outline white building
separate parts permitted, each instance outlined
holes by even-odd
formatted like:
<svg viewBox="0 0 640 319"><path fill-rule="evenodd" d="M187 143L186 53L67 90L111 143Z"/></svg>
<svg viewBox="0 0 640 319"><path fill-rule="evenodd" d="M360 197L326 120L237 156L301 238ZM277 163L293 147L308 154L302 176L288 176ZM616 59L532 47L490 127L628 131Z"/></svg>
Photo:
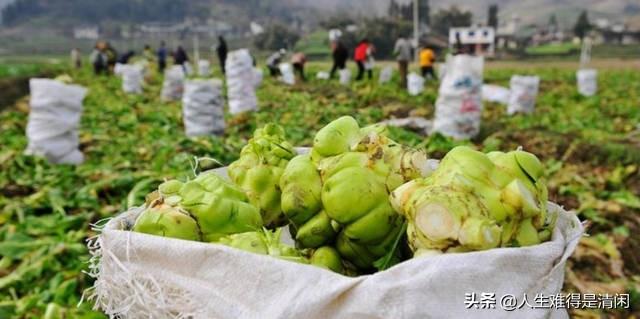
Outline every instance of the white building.
<svg viewBox="0 0 640 319"><path fill-rule="evenodd" d="M73 30L73 35L75 39L86 39L95 40L99 38L99 28L96 26L85 26L81 27L75 27Z"/></svg>
<svg viewBox="0 0 640 319"><path fill-rule="evenodd" d="M459 42L465 52L472 53L478 55L493 56L495 52L495 31L493 27L461 27L457 28L451 28L449 31L449 50L455 50Z"/></svg>

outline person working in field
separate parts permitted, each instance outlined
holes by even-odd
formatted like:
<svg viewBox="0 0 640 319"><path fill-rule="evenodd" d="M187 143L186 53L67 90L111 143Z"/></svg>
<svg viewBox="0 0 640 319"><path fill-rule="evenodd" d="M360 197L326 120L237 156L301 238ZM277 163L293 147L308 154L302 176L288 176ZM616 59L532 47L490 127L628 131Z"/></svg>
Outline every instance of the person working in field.
<svg viewBox="0 0 640 319"><path fill-rule="evenodd" d="M90 56L90 63L92 64L94 72L97 75L104 73L106 73L107 65L107 58L105 53L106 45L103 41L96 42L96 44Z"/></svg>
<svg viewBox="0 0 640 319"><path fill-rule="evenodd" d="M437 78L435 74L433 65L436 57L434 52L431 48L424 46L420 52L419 59L421 71L422 76L426 79L427 75L433 79Z"/></svg>
<svg viewBox="0 0 640 319"><path fill-rule="evenodd" d="M117 63L118 59L118 53L116 49L108 42L107 41L106 46L104 52L106 55L107 68L109 73L113 73L114 71L115 64Z"/></svg>
<svg viewBox="0 0 640 319"><path fill-rule="evenodd" d="M135 55L135 52L133 50L129 50L129 51L123 54L119 57L117 62L121 64L127 64L131 58Z"/></svg>
<svg viewBox="0 0 640 319"><path fill-rule="evenodd" d="M369 45L369 41L365 38L359 43L355 49L354 55L354 59L357 65L358 69L358 73L356 77L357 81L362 79L364 75L365 69L365 64L368 58Z"/></svg>
<svg viewBox="0 0 640 319"><path fill-rule="evenodd" d="M306 61L306 57L304 53L300 52L297 52L292 55L291 60L292 65L295 73L297 73L298 78L302 81L306 81L306 78L304 72L304 68Z"/></svg>
<svg viewBox="0 0 640 319"><path fill-rule="evenodd" d="M219 36L218 39L218 46L216 47L216 51L219 61L222 73L225 74L225 65L228 52L228 49L227 44L223 36Z"/></svg>
<svg viewBox="0 0 640 319"><path fill-rule="evenodd" d="M160 73L162 73L166 67L167 51L164 40L162 41L157 51L157 55L158 69Z"/></svg>
<svg viewBox="0 0 640 319"><path fill-rule="evenodd" d="M280 50L275 52L268 57L266 61L267 66L272 77L276 77L280 75L279 65L286 54L286 50L284 49L280 49Z"/></svg>
<svg viewBox="0 0 640 319"><path fill-rule="evenodd" d="M332 54L333 64L332 68L330 72L330 78L334 77L336 71L345 69L347 60L349 54L347 49L342 42L338 40L338 41L333 42L333 49Z"/></svg>
<svg viewBox="0 0 640 319"><path fill-rule="evenodd" d="M398 62L400 77L400 84L402 88L407 88L407 82L408 64L412 57L411 52L411 45L409 41L405 38L401 36L396 42L394 48L394 53Z"/></svg>
<svg viewBox="0 0 640 319"><path fill-rule="evenodd" d="M176 65L181 65L185 74L188 72L186 64L189 60L189 58L186 52L183 47L179 45L173 55L174 63Z"/></svg>

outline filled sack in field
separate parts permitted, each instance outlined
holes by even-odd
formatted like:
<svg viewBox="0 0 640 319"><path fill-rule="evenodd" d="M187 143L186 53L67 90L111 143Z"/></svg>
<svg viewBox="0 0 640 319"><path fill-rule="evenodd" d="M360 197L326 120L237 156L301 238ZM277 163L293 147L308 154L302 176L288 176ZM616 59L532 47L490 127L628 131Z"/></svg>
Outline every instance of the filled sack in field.
<svg viewBox="0 0 640 319"><path fill-rule="evenodd" d="M446 66L446 72L441 82L437 99L434 120L434 130L448 136L458 139L467 139L477 135L480 129L482 106L483 57L466 55L457 55L449 58Z"/></svg>
<svg viewBox="0 0 640 319"><path fill-rule="evenodd" d="M385 66L381 71L379 77L379 83L382 84L389 82L391 80L393 72L393 68L390 66Z"/></svg>
<svg viewBox="0 0 640 319"><path fill-rule="evenodd" d="M161 93L161 99L164 101L175 101L181 99L184 87L184 82L185 74L183 70L182 66L176 65L165 70L164 79L162 88Z"/></svg>
<svg viewBox="0 0 640 319"><path fill-rule="evenodd" d="M417 74L413 73L411 73L407 76L408 84L408 91L410 95L415 96L416 96L422 93L424 89L424 85L425 79Z"/></svg>
<svg viewBox="0 0 640 319"><path fill-rule="evenodd" d="M222 97L222 81L215 79L195 79L185 81L185 88L182 100L184 128L186 136L198 136L220 134L224 133L225 126L224 117L224 103Z"/></svg>
<svg viewBox="0 0 640 319"><path fill-rule="evenodd" d="M207 60L206 60L203 59L198 61L198 75L202 77L207 77L211 75L210 62Z"/></svg>
<svg viewBox="0 0 640 319"><path fill-rule="evenodd" d="M329 73L324 71L321 71L316 73L316 77L317 79L326 80L330 78L330 74Z"/></svg>
<svg viewBox="0 0 640 319"><path fill-rule="evenodd" d="M587 97L592 96L596 94L598 85L597 82L597 70L593 69L582 69L578 70L576 75L577 77L578 92L582 95Z"/></svg>
<svg viewBox="0 0 640 319"><path fill-rule="evenodd" d="M119 70L122 80L122 86L123 92L133 94L141 94L143 90L144 74L144 69L139 65L130 65L120 65L120 70Z"/></svg>
<svg viewBox="0 0 640 319"><path fill-rule="evenodd" d="M229 53L225 64L229 110L231 114L235 114L247 111L252 111L257 109L257 98L255 92L257 85L257 74L253 66L253 60L248 49L240 49Z"/></svg>
<svg viewBox="0 0 640 319"><path fill-rule="evenodd" d="M499 248L467 253L451 253L416 257L374 274L349 277L319 267L252 253L217 244L168 238L128 231L144 209L133 208L110 220L88 244L92 256L89 274L96 279L93 288L86 292L86 298L112 318L345 318L501 318L506 316L517 318L568 318L566 309L551 307L513 307L505 311L499 303L503 296L512 295L521 303L525 293L532 305L535 295L551 296L561 292L566 261L576 247L583 231L582 225L574 213L567 212L557 205L548 203L549 213L558 218L551 240L538 245L516 248ZM497 304L493 308L479 309L465 300L479 299L482 293L495 294Z"/></svg>
<svg viewBox="0 0 640 319"><path fill-rule="evenodd" d="M349 69L345 68L346 69L339 70L339 83L343 85L347 85L350 83L351 77L351 72Z"/></svg>
<svg viewBox="0 0 640 319"><path fill-rule="evenodd" d="M25 154L43 156L50 162L58 164L79 164L83 162L85 156L78 150L79 142L78 133L79 123L83 107L83 100L87 93L87 88L76 85L65 84L55 80L34 78L30 80L30 111L26 129L26 133L28 140L28 144Z"/></svg>
<svg viewBox="0 0 640 319"><path fill-rule="evenodd" d="M486 101L500 103L505 105L509 103L510 91L508 88L496 85L488 84L484 84L482 87L482 99Z"/></svg>
<svg viewBox="0 0 640 319"><path fill-rule="evenodd" d="M540 80L538 76L525 76L515 75L511 77L510 84L510 95L507 113L510 115L517 113L523 113L528 114L534 112L537 95L539 88L539 84Z"/></svg>
<svg viewBox="0 0 640 319"><path fill-rule="evenodd" d="M294 76L292 65L288 63L282 63L278 65L281 74L281 78L280 76L281 81L289 85L291 85L295 84L295 74Z"/></svg>

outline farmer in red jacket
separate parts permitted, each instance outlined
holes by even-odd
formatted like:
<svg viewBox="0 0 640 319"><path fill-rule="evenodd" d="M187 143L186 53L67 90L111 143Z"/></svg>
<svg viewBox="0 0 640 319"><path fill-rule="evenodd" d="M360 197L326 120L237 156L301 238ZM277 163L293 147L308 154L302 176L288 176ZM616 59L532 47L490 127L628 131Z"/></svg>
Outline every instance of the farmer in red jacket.
<svg viewBox="0 0 640 319"><path fill-rule="evenodd" d="M363 77L365 69L365 63L367 62L369 45L370 45L368 39L365 38L359 43L355 49L354 59L357 64L358 68L358 72L356 80L361 80Z"/></svg>

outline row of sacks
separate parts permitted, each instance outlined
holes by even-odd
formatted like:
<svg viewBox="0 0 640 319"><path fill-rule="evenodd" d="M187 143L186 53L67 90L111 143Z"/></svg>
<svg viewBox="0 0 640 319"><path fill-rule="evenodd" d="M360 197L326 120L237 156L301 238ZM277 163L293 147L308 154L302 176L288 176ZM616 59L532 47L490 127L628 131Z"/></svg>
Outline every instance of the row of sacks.
<svg viewBox="0 0 640 319"><path fill-rule="evenodd" d="M420 95L424 91L425 78L415 73L410 73L407 77L407 85L408 93L412 96ZM294 84L294 79L293 74L290 70L289 64L280 65L280 70L282 74L282 81L288 84ZM391 80L393 72L392 66L386 66L381 71L379 77L379 84L387 83ZM352 75L352 71L346 68L338 71L339 77L339 83L343 85L349 85ZM316 74L316 78L326 80L330 78L330 73L322 71Z"/></svg>
<svg viewBox="0 0 640 319"><path fill-rule="evenodd" d="M255 91L262 81L262 71L253 66L253 60L248 50L240 49L229 53L226 62L226 69L227 91L229 103L229 110L231 114L235 114L246 111L257 110L257 99ZM173 66L166 70L160 98L164 101L176 101L181 99L185 90L184 84L187 74L182 66ZM207 62L199 65L200 73L210 72L210 66Z"/></svg>
<svg viewBox="0 0 640 319"><path fill-rule="evenodd" d="M164 79L161 92L161 101L176 101L181 99L184 91L184 82L187 76L193 73L193 71L188 63L184 65L175 65L165 70L164 75ZM208 77L211 73L209 60L200 60L198 64L198 75L202 77Z"/></svg>
<svg viewBox="0 0 640 319"><path fill-rule="evenodd" d="M536 98L538 93L540 79L536 76L527 76L513 75L510 81L510 88L506 88L501 86L490 84L483 85L482 90L483 101L484 100L508 105L508 114L521 113L530 113L534 111ZM578 91L581 95L589 97L595 95L597 91L597 71L592 69L580 69L576 74Z"/></svg>
<svg viewBox="0 0 640 319"><path fill-rule="evenodd" d="M144 79L148 76L150 71L148 67L148 63L141 62L132 64L115 64L114 73L122 78L122 88L123 92L131 94L141 94L143 91ZM174 66L165 72L169 79L163 83L163 99L168 100L179 99L181 95L182 91L181 83L185 75L193 73L190 66L187 64L183 66ZM210 64L209 60L200 60L198 63L198 75L202 77L207 77L211 75Z"/></svg>
<svg viewBox="0 0 640 319"><path fill-rule="evenodd" d="M56 80L35 78L30 80L30 112L26 130L28 142L25 154L45 157L49 162L57 164L81 164L85 157L79 149L79 123L83 108L83 101L87 93L86 88ZM225 128L224 117L224 101L222 89L222 81L215 79L199 79L185 80L185 73L182 66L174 66L166 70L161 96L163 100L182 100L184 125L186 135L191 136L222 134ZM261 73L252 68L250 74L252 81L241 90L232 90L235 94L235 100L230 96L230 112L235 113L258 108L255 99L255 89L261 80ZM115 73L123 78L123 92L137 94L141 93L146 69L142 64L118 64L115 68ZM245 97L237 94L252 94L254 101L249 107L238 103L238 96L243 103ZM203 73L208 65L202 64L199 71Z"/></svg>
<svg viewBox="0 0 640 319"><path fill-rule="evenodd" d="M466 139L471 138L478 134L480 127L483 99L501 103L508 104L507 114L521 113L530 113L534 111L539 88L540 79L536 76L526 76L514 75L510 81L510 89L492 85L483 85L483 71L484 61L483 57L464 55L455 55L448 58L443 70L447 70L443 74L435 107L435 115L432 130L457 139ZM593 96L597 90L597 70L578 70L577 76L579 93L586 96ZM411 79L408 84L411 88Z"/></svg>
<svg viewBox="0 0 640 319"><path fill-rule="evenodd" d="M81 164L84 160L84 155L79 149L79 128L80 120L83 109L83 102L88 90L82 86L64 83L59 80L34 78L29 81L30 91L30 111L26 129L28 144L24 154L40 156L55 164ZM193 136L222 134L225 128L224 115L224 103L222 91L222 81L214 79L195 79L184 82L183 107L183 117L186 136Z"/></svg>
<svg viewBox="0 0 640 319"><path fill-rule="evenodd" d="M482 85L482 99L488 101L504 104L508 105L507 112L510 115L517 113L531 113L535 110L535 105L539 88L539 84L540 80L538 76L527 76L515 75L511 77L510 84L510 88L506 88L498 85L486 84Z"/></svg>
<svg viewBox="0 0 640 319"><path fill-rule="evenodd" d="M390 82L393 74L393 66L386 66L381 69L378 80L379 84L382 84ZM347 68L338 71L339 77L339 83L343 85L348 85L351 81L352 76L352 72ZM330 78L330 74L325 71L321 71L316 74L316 79L327 80ZM281 64L280 69L282 73L283 67L286 71L290 70L290 66L282 66ZM286 83L288 81L282 80ZM293 76L292 72L290 76ZM292 82L288 84L293 84Z"/></svg>

